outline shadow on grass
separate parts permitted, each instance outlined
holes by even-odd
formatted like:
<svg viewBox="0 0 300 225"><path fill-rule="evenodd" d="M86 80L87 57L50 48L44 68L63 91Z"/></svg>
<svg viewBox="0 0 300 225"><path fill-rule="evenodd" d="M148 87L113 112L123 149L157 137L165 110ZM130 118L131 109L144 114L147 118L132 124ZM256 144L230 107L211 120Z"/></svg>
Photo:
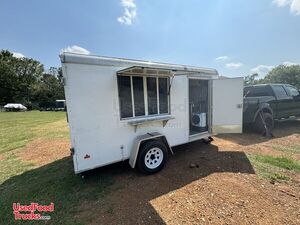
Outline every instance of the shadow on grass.
<svg viewBox="0 0 300 225"><path fill-rule="evenodd" d="M50 215L52 219L46 223L49 224L81 224L73 216L76 211L77 207L83 199L91 199L99 198L104 194L108 187L113 184L113 180L111 176L95 176L87 181L83 180L78 176L74 175L72 161L70 157L65 157L65 158L58 160L44 166L23 173L23 174L12 177L4 182L0 186L0 209L1 213L0 220L0 224L23 224L25 221L15 221L13 214L12 205L14 203L28 204L35 202L48 205L52 202L55 204L55 211L51 213L46 213L42 215ZM40 221L26 221L30 224L44 223Z"/></svg>
<svg viewBox="0 0 300 225"><path fill-rule="evenodd" d="M55 211L48 214L52 217L48 224L166 224L163 220L151 205L149 201L185 186L196 180L203 178L213 173L223 172L242 173L254 174L255 173L247 157L243 152L219 151L217 146L204 144L201 142L195 142L174 148L175 155L171 156L165 168L161 172L151 176L145 176L131 169L126 161L97 169L88 173L88 177L84 180L74 174L71 158L67 157L44 166L11 178L0 185L0 205L1 211L0 224L15 224L12 209L12 203L17 202L24 204L29 204L32 202L37 202L41 204L48 204L52 201L55 205ZM190 163L198 164L198 168L189 168ZM41 224L41 220L35 222Z"/></svg>
<svg viewBox="0 0 300 225"><path fill-rule="evenodd" d="M267 141L271 139L266 137L265 137L253 131L253 127L246 126L248 127L244 127L244 129L243 134L228 134L218 135L220 138L234 142L238 144L246 146L254 144L262 143ZM275 126L272 132L274 136L273 139L285 137L289 136L293 134L300 134L300 120L288 120L290 121L275 122Z"/></svg>

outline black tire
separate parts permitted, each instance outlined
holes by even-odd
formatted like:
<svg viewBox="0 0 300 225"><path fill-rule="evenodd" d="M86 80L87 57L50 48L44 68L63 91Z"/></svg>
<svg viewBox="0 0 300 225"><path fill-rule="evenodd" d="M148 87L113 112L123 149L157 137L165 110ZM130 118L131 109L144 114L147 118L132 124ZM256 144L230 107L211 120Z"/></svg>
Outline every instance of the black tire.
<svg viewBox="0 0 300 225"><path fill-rule="evenodd" d="M274 126L274 121L273 116L269 113L264 112L263 115L263 117L267 126L270 132L271 130L272 132L272 130ZM264 133L265 132L265 128L260 115L258 114L255 121L255 131L260 133Z"/></svg>
<svg viewBox="0 0 300 225"><path fill-rule="evenodd" d="M158 172L165 166L168 156L168 152L166 146L161 142L157 140L152 140L145 143L145 144L141 146L137 160L137 166L140 171L145 174L150 175L148 174L153 174ZM153 167L151 168L152 164L153 162Z"/></svg>

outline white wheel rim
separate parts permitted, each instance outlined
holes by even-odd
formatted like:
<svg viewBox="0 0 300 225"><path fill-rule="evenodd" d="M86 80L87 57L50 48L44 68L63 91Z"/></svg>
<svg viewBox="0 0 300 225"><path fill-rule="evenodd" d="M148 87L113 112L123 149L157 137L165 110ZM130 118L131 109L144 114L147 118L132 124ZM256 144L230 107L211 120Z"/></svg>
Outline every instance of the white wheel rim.
<svg viewBox="0 0 300 225"><path fill-rule="evenodd" d="M156 147L154 148L149 149L145 156L145 157L144 161L146 166L150 169L154 169L158 167L162 163L163 159L163 151L159 148Z"/></svg>

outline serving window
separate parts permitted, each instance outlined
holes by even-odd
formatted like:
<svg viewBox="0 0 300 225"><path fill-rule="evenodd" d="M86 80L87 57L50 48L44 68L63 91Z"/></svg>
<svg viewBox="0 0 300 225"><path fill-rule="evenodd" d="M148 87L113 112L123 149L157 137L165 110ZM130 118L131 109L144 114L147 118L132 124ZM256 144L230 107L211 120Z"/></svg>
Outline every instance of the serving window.
<svg viewBox="0 0 300 225"><path fill-rule="evenodd" d="M169 81L169 77L142 76L126 75L117 75L118 83L118 88L120 111L120 115L121 119L124 119L140 117L160 115L166 114L170 114Z"/></svg>

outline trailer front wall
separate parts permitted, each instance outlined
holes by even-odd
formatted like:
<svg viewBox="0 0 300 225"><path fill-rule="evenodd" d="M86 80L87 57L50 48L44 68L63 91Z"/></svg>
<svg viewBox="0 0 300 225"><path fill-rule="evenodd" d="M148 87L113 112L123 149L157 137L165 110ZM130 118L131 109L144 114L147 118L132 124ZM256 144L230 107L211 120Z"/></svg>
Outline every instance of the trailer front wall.
<svg viewBox="0 0 300 225"><path fill-rule="evenodd" d="M150 132L160 132L166 136L171 146L177 145L188 142L189 138L189 125L188 80L186 76L179 76L174 78L171 89L170 98L171 115L176 118L169 121L164 128L161 121L150 122L143 125L139 125L136 132L134 126L128 124L128 120L120 120L118 96L117 77L116 72L125 67L64 63L63 67L65 79L65 89L72 147L75 149L74 160L74 167L76 173L101 166L124 160L129 158L134 140L137 136Z"/></svg>

